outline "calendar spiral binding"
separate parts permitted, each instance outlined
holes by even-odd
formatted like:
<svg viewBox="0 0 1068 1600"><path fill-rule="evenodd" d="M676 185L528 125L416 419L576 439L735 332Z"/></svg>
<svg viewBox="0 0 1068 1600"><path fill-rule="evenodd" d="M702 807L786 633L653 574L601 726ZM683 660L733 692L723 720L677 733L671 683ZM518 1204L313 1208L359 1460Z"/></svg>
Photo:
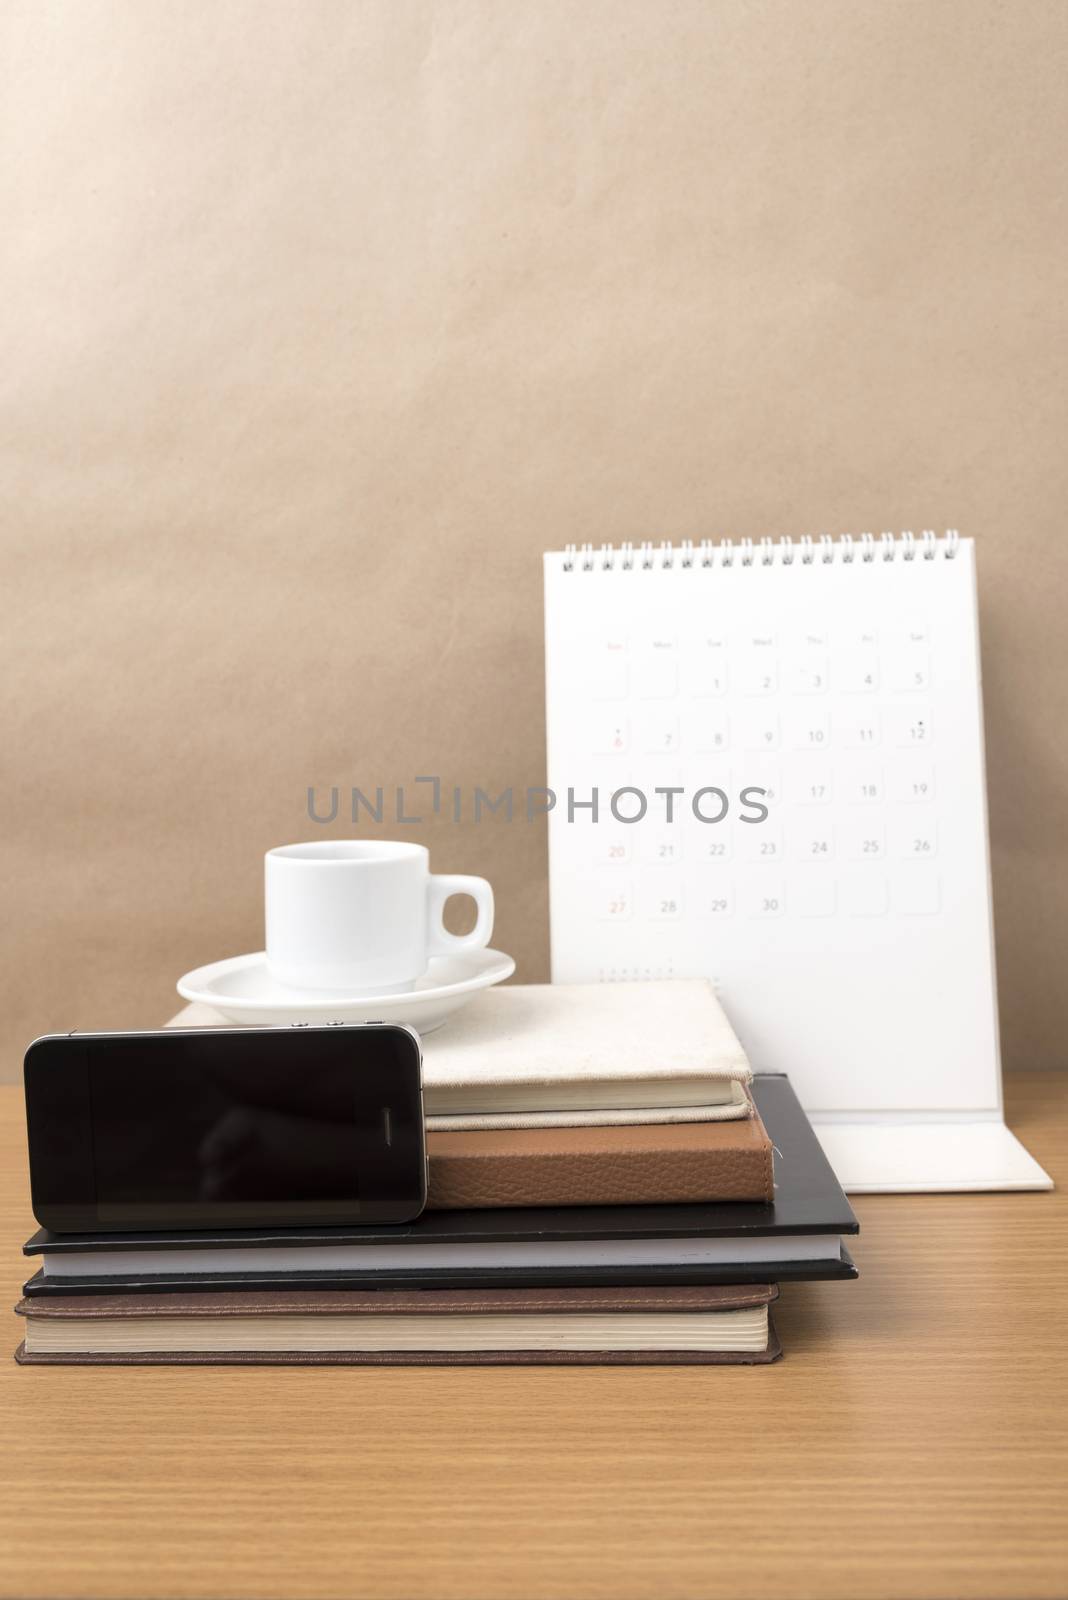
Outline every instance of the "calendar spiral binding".
<svg viewBox="0 0 1068 1600"><path fill-rule="evenodd" d="M669 541L594 545L590 543L565 545L563 571L679 569L806 565L951 560L956 557L961 539L957 530L950 529L941 538L932 530L924 530L917 536L910 532L834 536L830 535L731 540Z"/></svg>

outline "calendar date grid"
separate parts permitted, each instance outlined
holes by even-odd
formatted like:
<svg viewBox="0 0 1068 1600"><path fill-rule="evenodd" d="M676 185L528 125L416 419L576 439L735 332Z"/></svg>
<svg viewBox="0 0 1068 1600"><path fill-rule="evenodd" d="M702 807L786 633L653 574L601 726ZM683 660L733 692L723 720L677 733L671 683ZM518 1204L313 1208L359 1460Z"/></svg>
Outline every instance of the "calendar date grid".
<svg viewBox="0 0 1068 1600"><path fill-rule="evenodd" d="M646 816L638 827L605 825L598 830L595 916L603 920L668 922L686 919L933 915L941 910L930 632L925 622L916 620L882 631L856 622L845 629L748 627L741 636L713 630L683 638L670 628L649 627L590 639L582 675L589 729L588 748L607 775L641 758L643 778L665 761L700 763L702 780L733 798L742 787L763 789L770 814L757 826L682 817L668 826Z"/></svg>

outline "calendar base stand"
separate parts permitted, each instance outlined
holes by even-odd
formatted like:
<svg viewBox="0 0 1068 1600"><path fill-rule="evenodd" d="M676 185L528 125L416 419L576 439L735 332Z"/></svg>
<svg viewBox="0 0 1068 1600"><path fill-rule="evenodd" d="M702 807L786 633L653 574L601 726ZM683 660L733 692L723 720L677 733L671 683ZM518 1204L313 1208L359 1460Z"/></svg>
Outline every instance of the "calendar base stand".
<svg viewBox="0 0 1068 1600"><path fill-rule="evenodd" d="M871 1122L822 1121L816 1112L811 1119L821 1145L846 1193L941 1192L1052 1190L1053 1181L1001 1120L914 1122L902 1120Z"/></svg>

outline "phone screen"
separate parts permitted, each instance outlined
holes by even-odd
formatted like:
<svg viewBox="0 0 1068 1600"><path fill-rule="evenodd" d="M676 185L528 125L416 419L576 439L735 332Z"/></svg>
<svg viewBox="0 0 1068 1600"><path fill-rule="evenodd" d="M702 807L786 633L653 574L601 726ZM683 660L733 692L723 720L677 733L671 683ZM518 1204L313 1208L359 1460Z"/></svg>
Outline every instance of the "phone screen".
<svg viewBox="0 0 1068 1600"><path fill-rule="evenodd" d="M214 1223L228 1226L345 1222L379 1214L382 1204L409 1202L410 1216L420 1209L411 1200L422 1179L422 1132L415 1043L395 1029L325 1029L272 1033L182 1033L97 1037L71 1043L84 1063L83 1129L91 1147L93 1225L142 1227ZM90 1196L67 1192L53 1160L46 1187L69 1204Z"/></svg>

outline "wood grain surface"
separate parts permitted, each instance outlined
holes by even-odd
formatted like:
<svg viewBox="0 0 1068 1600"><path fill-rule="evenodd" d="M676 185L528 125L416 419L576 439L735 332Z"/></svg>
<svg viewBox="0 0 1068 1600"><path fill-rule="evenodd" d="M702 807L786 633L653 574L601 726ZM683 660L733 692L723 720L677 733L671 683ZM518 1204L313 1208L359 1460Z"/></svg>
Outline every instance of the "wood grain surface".
<svg viewBox="0 0 1068 1600"><path fill-rule="evenodd" d="M859 1282L784 1286L778 1317L786 1358L769 1369L508 1370L24 1369L0 1362L4 1449L0 1471L0 1591L6 1597L443 1597L591 1597L781 1597L1059 1600L1068 1590L1068 1199L1049 1194L860 1197ZM1036 1072L1008 1081L1010 1121L1060 1184L1068 1178L1068 1076ZM18 1249L30 1230L20 1091L0 1090L5 1283L12 1303L27 1269ZM9 1318L8 1351L20 1335Z"/></svg>

